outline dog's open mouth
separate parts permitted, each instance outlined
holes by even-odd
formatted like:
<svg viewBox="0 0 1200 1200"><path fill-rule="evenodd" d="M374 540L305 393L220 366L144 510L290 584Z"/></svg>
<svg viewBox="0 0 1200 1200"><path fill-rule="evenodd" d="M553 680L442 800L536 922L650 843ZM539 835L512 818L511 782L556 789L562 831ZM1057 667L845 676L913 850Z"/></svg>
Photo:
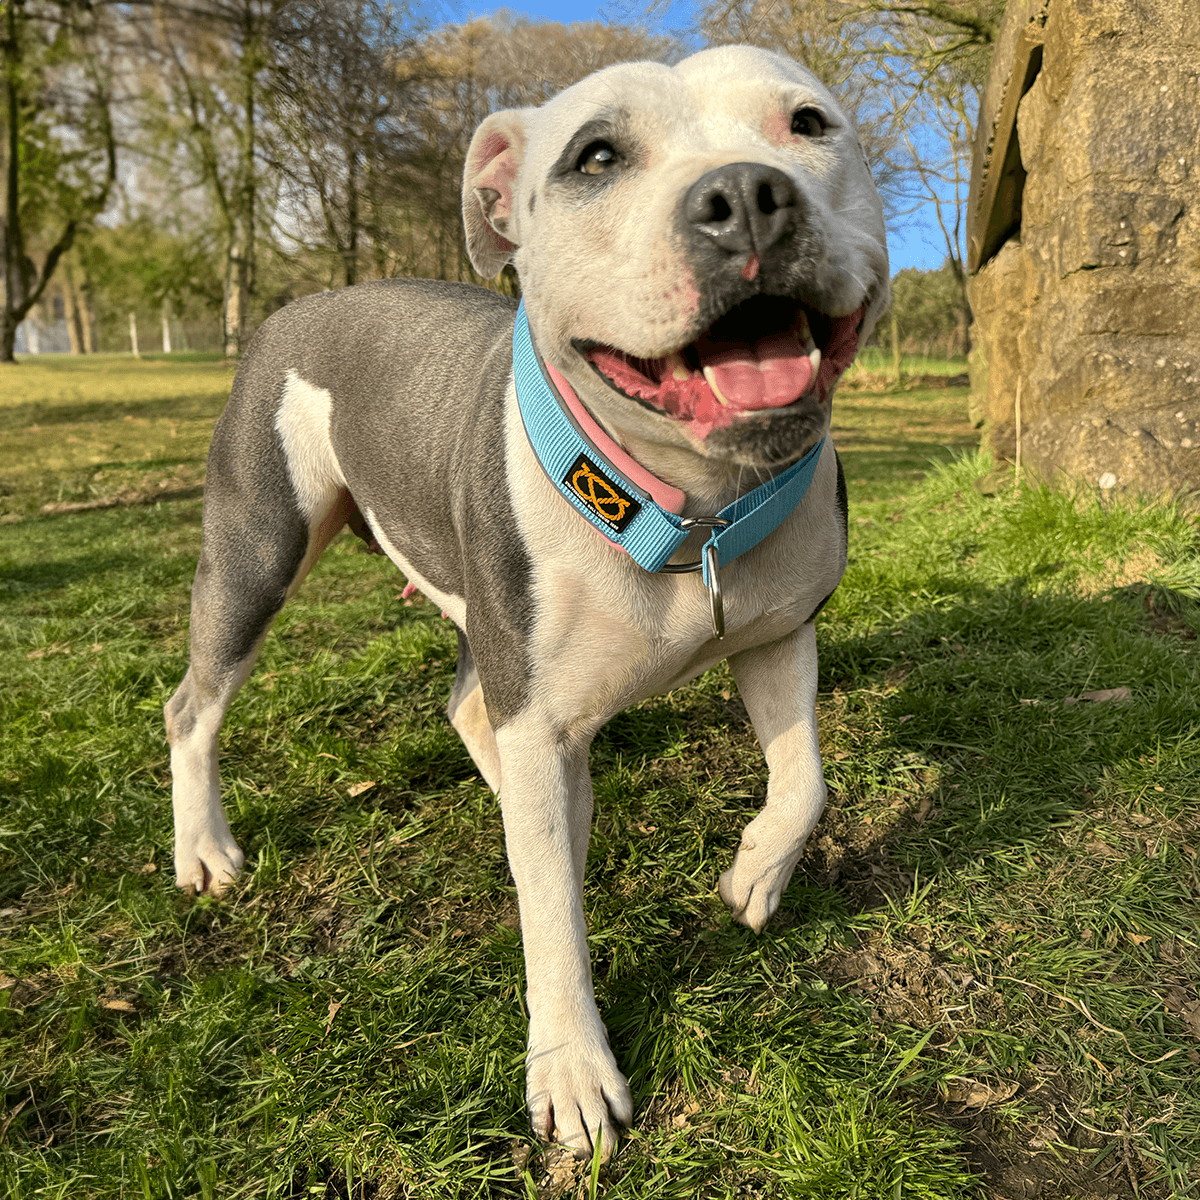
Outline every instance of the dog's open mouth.
<svg viewBox="0 0 1200 1200"><path fill-rule="evenodd" d="M843 317L830 317L787 297L757 296L735 307L691 343L656 360L634 358L611 346L595 345L583 351L590 364L609 384L627 396L693 426L699 436L732 423L740 415L788 407L807 397L823 402L858 350L858 334L865 308Z"/></svg>

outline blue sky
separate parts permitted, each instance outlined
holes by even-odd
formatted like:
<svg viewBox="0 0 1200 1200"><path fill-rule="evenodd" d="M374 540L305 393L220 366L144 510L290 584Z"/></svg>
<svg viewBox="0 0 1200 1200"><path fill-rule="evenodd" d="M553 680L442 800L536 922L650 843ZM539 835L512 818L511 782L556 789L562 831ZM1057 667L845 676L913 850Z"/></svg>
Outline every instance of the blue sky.
<svg viewBox="0 0 1200 1200"><path fill-rule="evenodd" d="M456 6L452 0L447 8L458 9L458 20L469 16L483 16L502 7L532 18L569 23L575 21L624 21L644 23L647 4L642 0L608 0L594 5L568 0L519 0L506 4L480 4L460 1ZM931 208L927 205L888 228L889 252L892 272L911 267L930 269L940 267L946 258L945 244ZM695 0L659 0L657 25L664 29L685 32L694 24Z"/></svg>

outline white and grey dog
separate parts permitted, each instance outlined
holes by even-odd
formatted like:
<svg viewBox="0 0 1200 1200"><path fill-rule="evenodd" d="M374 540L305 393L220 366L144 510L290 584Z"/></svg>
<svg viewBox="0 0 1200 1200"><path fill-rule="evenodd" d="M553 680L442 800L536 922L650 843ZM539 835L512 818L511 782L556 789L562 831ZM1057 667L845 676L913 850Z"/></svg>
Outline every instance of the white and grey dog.
<svg viewBox="0 0 1200 1200"><path fill-rule="evenodd" d="M273 618L344 525L377 546L458 625L459 665L447 712L485 780L498 793L518 896L528 983L527 1097L535 1130L586 1154L599 1137L606 1156L634 1113L593 996L582 899L593 800L587 756L594 733L622 708L676 687L727 657L770 768L765 808L750 822L718 890L736 919L759 931L773 913L826 799L814 713L817 670L813 618L844 573L847 501L840 466L828 434L832 389L888 302L889 272L880 202L852 122L811 73L786 58L746 46L706 50L673 67L647 63L608 67L538 108L492 114L476 132L467 158L462 205L472 263L485 278L514 263L525 307L480 287L407 279L368 284L295 302L265 322L243 360L208 457L201 553L192 595L190 670L164 711L171 748L177 884L190 892L220 892L244 864L220 801L216 736L226 708L250 671ZM757 500L802 461L807 484L712 550L748 493ZM626 536L643 526L674 534L646 551ZM538 400L519 398L520 359ZM705 556L703 574L670 570Z"/></svg>

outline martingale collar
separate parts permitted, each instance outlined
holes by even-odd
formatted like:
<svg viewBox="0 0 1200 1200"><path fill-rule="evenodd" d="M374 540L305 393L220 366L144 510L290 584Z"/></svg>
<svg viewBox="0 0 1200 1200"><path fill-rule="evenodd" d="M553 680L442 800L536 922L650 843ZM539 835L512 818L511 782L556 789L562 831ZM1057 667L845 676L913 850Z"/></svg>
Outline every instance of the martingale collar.
<svg viewBox="0 0 1200 1200"><path fill-rule="evenodd" d="M722 638L724 627L719 569L764 540L796 508L808 490L824 445L824 438L799 461L711 517L681 517L685 495L646 471L607 435L575 395L568 382L550 365L542 362L532 342L523 300L518 308L513 337L513 363L519 409L531 445L547 477L574 508L609 541L625 550L646 571L675 573L701 571L712 602L714 633ZM672 565L668 562L695 528L712 529L698 562Z"/></svg>

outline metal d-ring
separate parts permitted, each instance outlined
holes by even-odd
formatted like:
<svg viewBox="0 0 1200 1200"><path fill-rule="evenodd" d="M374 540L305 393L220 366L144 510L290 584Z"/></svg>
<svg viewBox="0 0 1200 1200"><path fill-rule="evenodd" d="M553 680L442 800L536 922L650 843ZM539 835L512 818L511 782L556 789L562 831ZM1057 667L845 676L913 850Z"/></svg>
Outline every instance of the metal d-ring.
<svg viewBox="0 0 1200 1200"><path fill-rule="evenodd" d="M723 638L725 630L724 622L723 599L718 571L717 547L709 543L704 550L704 559L682 564L667 564L659 569L664 573L690 573L702 570L707 562L708 585L714 635L719 639ZM727 518L703 517L684 517L680 523L681 528L689 531L694 528L721 528L731 523Z"/></svg>
<svg viewBox="0 0 1200 1200"><path fill-rule="evenodd" d="M707 563L708 585L714 634L718 640L723 639L725 630L723 599L718 569L717 546L710 544L705 547L705 555Z"/></svg>

